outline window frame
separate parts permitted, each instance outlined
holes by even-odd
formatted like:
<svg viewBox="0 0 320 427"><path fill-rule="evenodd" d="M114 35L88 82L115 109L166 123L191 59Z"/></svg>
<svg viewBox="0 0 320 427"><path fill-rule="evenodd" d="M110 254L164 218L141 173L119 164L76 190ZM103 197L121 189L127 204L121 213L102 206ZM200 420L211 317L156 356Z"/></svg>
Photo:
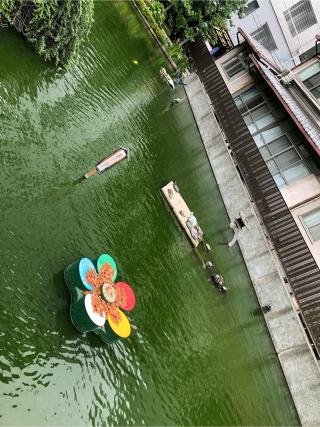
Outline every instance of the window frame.
<svg viewBox="0 0 320 427"><path fill-rule="evenodd" d="M269 26L267 22L263 23L265 24L259 25L261 26L254 31L250 33L250 36L254 38L254 40L255 40L269 52L271 53L276 51L278 48L276 41L275 41ZM256 34L260 32L263 32L263 28L265 28L265 35L267 32L267 37L271 38L270 39L267 44L269 44L269 41L272 46L271 47L263 45L255 36Z"/></svg>
<svg viewBox="0 0 320 427"><path fill-rule="evenodd" d="M244 14L244 16L243 17L239 17L242 19L248 16L252 13L256 11L256 10L260 8L259 2L256 0L252 0L248 2L243 12ZM257 5L252 10L252 6L249 5Z"/></svg>
<svg viewBox="0 0 320 427"><path fill-rule="evenodd" d="M273 121L260 129L259 129L252 133L250 131L249 126L246 122L246 125L252 137L255 141L257 147L273 178L279 175L284 183L283 185L277 184L279 188L286 187L303 178L298 178L289 182L284 173L295 165L301 164L306 168L310 175L312 173L309 166L301 154L296 146L294 138L290 134L285 128L277 115L273 110L265 94L256 86L252 86L237 94L233 100L240 99L242 104L237 107L242 117L250 116L253 124L257 121L253 119L251 112L255 110L263 105L267 105L268 111L257 119L259 120L269 114L273 115ZM293 148L298 157L300 159L284 167L279 165L276 159L279 155L291 150ZM289 140L290 146L279 152L275 155L273 155L268 147L271 143L284 136ZM264 139L263 132L267 131L278 126L281 130L281 134L274 139L268 142ZM262 147L267 147L271 155L266 161L255 139L255 137L259 135L263 142ZM247 103L254 99L259 97L263 100L250 109ZM270 160L276 162L275 163L277 169L273 174L266 163ZM253 97L246 100L242 97L253 89L255 89L256 93ZM242 105L247 109L242 113L240 109Z"/></svg>
<svg viewBox="0 0 320 427"><path fill-rule="evenodd" d="M309 92L311 95L316 101L316 102L320 103L320 94L319 97L317 97L313 94L312 90L318 88L320 88L320 82L311 88L307 87L307 86L305 83L305 82L318 75L320 75L320 60L315 60L317 61L312 62L309 66L304 68L304 69L299 72L297 72L296 77L298 77L299 80ZM308 77L303 79L300 76L303 72L308 71L306 70L316 65L318 65L318 71L315 72L315 73Z"/></svg>
<svg viewBox="0 0 320 427"><path fill-rule="evenodd" d="M313 237L310 231L310 230L306 224L304 218L307 215L316 211L320 211L320 206L314 208L309 211L299 215L298 216L301 223L312 244L319 242L320 242L320 238L316 240ZM319 224L320 226L320 221Z"/></svg>
<svg viewBox="0 0 320 427"><path fill-rule="evenodd" d="M319 83L312 87L308 87L305 85L305 81L306 81L312 78L313 77L320 75L320 69L319 71L309 78L304 80L303 82L304 84L307 88L318 101L320 98L320 94L318 98L313 92L313 90L319 88L320 86L320 80Z"/></svg>
<svg viewBox="0 0 320 427"><path fill-rule="evenodd" d="M239 56L246 53L245 49L242 49L225 61L221 62L221 66L225 75L228 80L228 81L232 82L236 80L249 72L249 68L247 64L246 65L246 61L248 58L243 59ZM231 61L236 58L237 58L239 63L243 66L242 72L239 76L239 72L234 75L230 77L229 76L226 69L225 64Z"/></svg>
<svg viewBox="0 0 320 427"><path fill-rule="evenodd" d="M318 23L317 18L310 0L300 0L294 4L283 12L283 15L287 25L292 38L296 37L302 33ZM308 20L313 23L300 31L299 32L297 26L299 26L297 19L301 19L301 15L305 22L308 26ZM293 18L292 14L294 10L299 8L299 3L303 9L304 6L304 12L299 12L300 16L295 20ZM309 11L311 15L306 15Z"/></svg>

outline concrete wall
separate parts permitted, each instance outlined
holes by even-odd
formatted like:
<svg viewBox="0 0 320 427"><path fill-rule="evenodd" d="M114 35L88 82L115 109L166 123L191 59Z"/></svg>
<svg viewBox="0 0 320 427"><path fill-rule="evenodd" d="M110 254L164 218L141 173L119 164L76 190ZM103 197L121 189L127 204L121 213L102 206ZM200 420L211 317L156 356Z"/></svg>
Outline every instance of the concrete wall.
<svg viewBox="0 0 320 427"><path fill-rule="evenodd" d="M320 269L320 241L313 241L306 230L303 223L301 216L316 208L320 208L320 183L317 177L313 174L308 176L288 186L282 188L281 192L300 230L302 235L314 258Z"/></svg>
<svg viewBox="0 0 320 427"><path fill-rule="evenodd" d="M287 186L281 188L281 192L289 208L291 209L299 204L300 205L305 202L320 195L320 184L318 178L314 174L310 174L312 175L307 176Z"/></svg>

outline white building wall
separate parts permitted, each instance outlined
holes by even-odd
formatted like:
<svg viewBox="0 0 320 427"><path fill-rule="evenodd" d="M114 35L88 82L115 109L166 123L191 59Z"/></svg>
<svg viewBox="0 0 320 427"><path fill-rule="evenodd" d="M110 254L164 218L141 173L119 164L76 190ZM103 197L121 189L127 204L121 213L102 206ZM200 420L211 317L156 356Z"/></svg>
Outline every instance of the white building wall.
<svg viewBox="0 0 320 427"><path fill-rule="evenodd" d="M299 55L311 48L315 45L315 35L320 32L320 0L310 0L310 2L316 17L317 23L311 26L304 31L300 33L293 37L289 29L288 25L284 16L284 12L297 3L297 0L270 0L274 10L275 14L280 25L284 36L291 52L291 56L292 56L296 65L300 63ZM269 0L261 0L264 2L268 2Z"/></svg>
<svg viewBox="0 0 320 427"><path fill-rule="evenodd" d="M276 63L279 61L284 64L285 67L290 68L295 65L291 58L291 53L271 3L270 0L257 0L258 6L260 7L246 17L241 18L236 14L233 15L231 21L232 25L229 31L230 36L234 44L237 45L237 31L240 26L246 33L250 34L266 23L267 23L273 36L275 42L277 46L277 50L270 52L274 58Z"/></svg>
<svg viewBox="0 0 320 427"><path fill-rule="evenodd" d="M299 55L300 55L315 45L315 35L320 32L320 0L310 0L317 20L317 24L313 25L301 33L293 37L290 31L284 15L285 11L298 2L297 0L257 0L259 7L254 11L245 17L241 18L235 13L232 17L232 25L230 28L229 33L234 44L237 45L237 30L239 26L246 32L250 34L267 22L278 49L271 53L276 63L279 61L283 64L284 68L291 68L300 63Z"/></svg>

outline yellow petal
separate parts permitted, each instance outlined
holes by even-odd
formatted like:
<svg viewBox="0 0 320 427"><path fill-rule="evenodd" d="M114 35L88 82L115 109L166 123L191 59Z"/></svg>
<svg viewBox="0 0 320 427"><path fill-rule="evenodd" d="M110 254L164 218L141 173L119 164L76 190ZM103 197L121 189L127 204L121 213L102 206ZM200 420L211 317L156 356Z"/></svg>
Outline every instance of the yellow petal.
<svg viewBox="0 0 320 427"><path fill-rule="evenodd" d="M107 318L111 328L117 335L123 338L127 338L130 335L131 331L131 326L127 317L121 310L117 309L115 309L119 312L121 319L118 323L116 323L108 316Z"/></svg>

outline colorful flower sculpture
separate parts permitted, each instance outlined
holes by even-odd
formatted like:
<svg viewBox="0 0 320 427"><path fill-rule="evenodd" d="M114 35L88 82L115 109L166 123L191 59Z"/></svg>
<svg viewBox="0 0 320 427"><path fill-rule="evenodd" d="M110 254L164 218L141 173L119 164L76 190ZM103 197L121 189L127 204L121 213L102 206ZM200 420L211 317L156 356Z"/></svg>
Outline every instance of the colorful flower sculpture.
<svg viewBox="0 0 320 427"><path fill-rule="evenodd" d="M131 287L126 282L116 282L117 274L117 267L113 258L110 255L104 254L100 256L95 264L89 258L83 258L68 266L65 271L65 280L72 297L70 313L71 319L78 330L85 333L92 331L98 334L103 341L108 343L115 342L119 337L126 338L130 335L131 327L128 319L122 310L131 311L135 305L135 296Z"/></svg>
<svg viewBox="0 0 320 427"><path fill-rule="evenodd" d="M123 282L114 283L117 275L117 269L114 259L108 255L104 254L99 257L97 264L98 273L89 259L84 259L86 268L83 282L89 290L82 293L85 295L91 295L91 301L93 312L103 318L107 319L112 330L118 335L124 338L130 335L131 328L127 316L121 310L131 311L135 305L135 296L133 290L127 283ZM80 275L83 277L84 272Z"/></svg>

